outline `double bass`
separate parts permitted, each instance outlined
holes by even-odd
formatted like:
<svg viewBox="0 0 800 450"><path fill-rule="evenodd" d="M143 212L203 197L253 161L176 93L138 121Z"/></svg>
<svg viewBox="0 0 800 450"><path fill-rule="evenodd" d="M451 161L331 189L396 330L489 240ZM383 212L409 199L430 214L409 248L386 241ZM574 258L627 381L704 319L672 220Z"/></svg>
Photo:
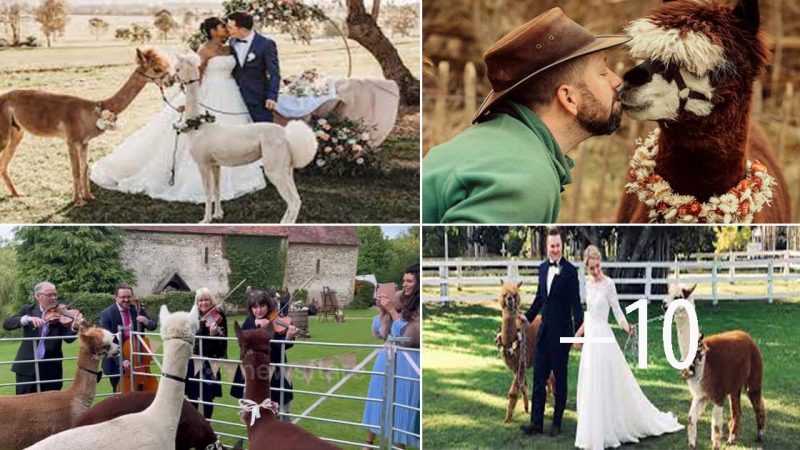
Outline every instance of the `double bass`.
<svg viewBox="0 0 800 450"><path fill-rule="evenodd" d="M123 359L131 361L131 366L127 370L123 370L122 380L117 385L116 392L123 392L142 391L153 392L157 391L158 385L158 381L157 377L143 374L150 374L150 365L153 361L153 357L149 355L138 354L147 350L145 346L149 349L153 349L150 340L145 336L137 336L129 335L129 337L123 344L122 351ZM142 307L140 299L133 299L137 312L137 316L142 314ZM135 319L135 317L131 317L132 322L137 332L142 332L142 324ZM133 375L131 378L130 369L134 371ZM132 361L131 358L131 352L134 353Z"/></svg>

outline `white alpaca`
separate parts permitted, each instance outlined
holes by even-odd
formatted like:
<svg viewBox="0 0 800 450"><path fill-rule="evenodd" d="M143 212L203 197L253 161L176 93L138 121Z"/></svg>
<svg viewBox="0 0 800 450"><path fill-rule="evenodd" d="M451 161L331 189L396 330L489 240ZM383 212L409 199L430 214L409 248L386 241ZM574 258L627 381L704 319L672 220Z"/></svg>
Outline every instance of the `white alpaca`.
<svg viewBox="0 0 800 450"><path fill-rule="evenodd" d="M212 199L214 203L213 219L221 219L223 215L220 197L220 167L246 165L261 159L265 175L287 203L287 209L280 223L295 223L300 209L301 200L293 179L293 170L307 166L315 157L318 144L313 131L305 122L295 120L288 123L285 127L272 123L253 123L245 125L219 125L212 123L204 123L185 131L189 140L189 152L200 170L205 193L205 214L201 223L209 223L212 218ZM177 80L185 91L187 123L201 117L199 101L199 57L193 53L178 56L176 71Z"/></svg>
<svg viewBox="0 0 800 450"><path fill-rule="evenodd" d="M164 357L162 366L163 374L153 403L142 412L121 416L106 422L72 429L54 435L28 448L31 449L80 450L121 446L125 448L150 449L175 449L175 438L184 398L184 383L188 362L192 352L194 337L199 325L198 311L195 305L189 313L181 312L170 314L166 307L162 305L160 313L161 333L164 351Z"/></svg>

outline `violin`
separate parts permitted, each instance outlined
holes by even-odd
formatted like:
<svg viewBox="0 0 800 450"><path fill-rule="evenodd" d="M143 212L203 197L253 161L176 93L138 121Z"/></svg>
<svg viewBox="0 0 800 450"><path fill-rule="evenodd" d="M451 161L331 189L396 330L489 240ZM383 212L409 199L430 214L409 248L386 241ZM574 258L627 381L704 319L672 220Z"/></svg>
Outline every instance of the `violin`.
<svg viewBox="0 0 800 450"><path fill-rule="evenodd" d="M276 333L280 334L285 333L288 329L288 327L292 326L292 321L290 317L279 318L279 310L274 310L267 314L265 318L271 322ZM306 338L310 338L310 334L303 330L298 328L296 334L302 337Z"/></svg>
<svg viewBox="0 0 800 450"><path fill-rule="evenodd" d="M217 326L221 326L223 318L217 306L215 305L207 312L201 317L200 321L205 323L207 327L211 327L212 324L216 324Z"/></svg>
<svg viewBox="0 0 800 450"><path fill-rule="evenodd" d="M46 310L43 319L45 321L52 325L53 324L59 323L63 325L71 325L79 313L79 310L69 309L65 304L56 304Z"/></svg>

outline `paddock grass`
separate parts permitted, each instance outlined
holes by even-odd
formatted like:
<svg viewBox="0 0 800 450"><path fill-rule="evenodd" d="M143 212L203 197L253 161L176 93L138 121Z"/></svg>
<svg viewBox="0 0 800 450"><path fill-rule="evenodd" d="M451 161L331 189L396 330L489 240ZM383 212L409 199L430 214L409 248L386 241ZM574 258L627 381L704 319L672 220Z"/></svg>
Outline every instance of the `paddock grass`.
<svg viewBox="0 0 800 450"><path fill-rule="evenodd" d="M145 195L135 195L106 190L93 184L92 191L99 199L82 207L72 205L72 177L66 146L62 139L42 138L26 134L10 165L9 174L24 197L12 199L4 186L0 186L0 218L7 223L187 223L198 222L203 216L203 204L169 202L151 199ZM297 171L295 177L302 202L298 223L417 223L419 215L419 113L403 108L396 127L379 151L383 153L387 173L356 177L320 176ZM0 51L0 94L13 89L38 89L100 100L109 97L121 87L134 68L135 47L124 43L102 40L99 47L91 43L75 46ZM322 74L331 77L346 77L346 53L339 39L319 39L309 46L294 43L287 37L280 34L277 38L283 77L314 67ZM88 154L90 165L112 151L163 107L158 89L149 84L120 117L118 130L106 133L91 141ZM226 223L278 223L287 206L269 182L266 188L223 204ZM363 47L351 42L353 58L353 77L383 77L380 65ZM394 41L401 57L412 72L419 76L419 38L413 36ZM159 42L154 45L169 52L178 50L182 47L175 41Z"/></svg>
<svg viewBox="0 0 800 450"><path fill-rule="evenodd" d="M570 356L568 401L561 435L555 438L539 435L533 438L524 437L518 427L530 420L519 403L512 424L503 423L507 403L506 394L512 378L500 357L493 341L500 326L500 311L494 302L471 303L454 303L447 307L424 305L424 340L423 393L425 412L423 428L426 445L436 449L499 448L573 449L576 426L575 400L580 352L572 350ZM701 331L707 335L734 329L744 329L754 338L761 350L765 366L763 384L767 419L764 448L777 449L797 448L800 437L800 352L797 325L800 314L800 302L796 300L771 305L761 302L723 302L716 308L706 302L697 306ZM685 425L691 400L686 384L666 361L662 343L662 322L651 322L648 328L648 369L637 369L635 356L628 359L637 380L648 397L659 409L674 412ZM749 401L743 396L742 421L738 441L728 449L747 449L755 447L755 419ZM627 445L622 448L667 449L683 449L687 447L686 430L672 434L644 439L637 446ZM711 448L709 407L698 428L698 448ZM549 428L552 415L552 399L545 410L545 429ZM649 309L650 318L663 315L658 305ZM615 325L618 343L625 345L625 334ZM725 406L725 421L729 420L729 408ZM676 337L673 352L678 353Z"/></svg>
<svg viewBox="0 0 800 450"><path fill-rule="evenodd" d="M380 344L370 333L371 319L375 314L375 310L352 310L346 312L346 322L337 324L333 319L323 322L314 317L308 318L312 338L307 341L369 344ZM335 356L354 352L358 363L373 350L352 348L314 346L297 344L286 352L290 364L299 364L321 358L332 358L335 362L334 367L341 367ZM314 416L360 423L363 412L363 402L358 400L330 398L310 414ZM308 419L304 419L299 424L318 436L357 442L363 441L366 431L360 428ZM326 392L343 377L343 373L331 372L330 382L320 371L314 371L310 383L306 382L302 373L297 369L292 376L295 390ZM366 396L370 376L356 374L335 393L345 395ZM295 393L291 414L300 414L320 397ZM216 406L212 418L241 424L237 409ZM0 361L14 360L19 342L0 342ZM212 423L215 431L238 435L246 435L245 428ZM0 383L14 382L14 373L10 371L10 365L3 365L0 369ZM230 386L223 386L223 397L214 400L218 403L237 405L237 400L229 395ZM239 359L239 346L231 340L228 344L228 359ZM65 356L76 356L79 347L77 342L63 345ZM69 378L74 377L75 361L65 361L64 366L64 375ZM111 393L110 383L104 378L98 387L98 394ZM0 395L14 395L14 387L1 387ZM244 316L232 316L227 319L231 329L235 320L243 323ZM237 439L223 437L223 443L229 446L234 444ZM222 369L222 381L232 382L232 378ZM364 370L372 370L372 361L365 366ZM153 370L157 372L157 365L152 365ZM160 337L150 339L160 341ZM104 397L95 400L101 401Z"/></svg>

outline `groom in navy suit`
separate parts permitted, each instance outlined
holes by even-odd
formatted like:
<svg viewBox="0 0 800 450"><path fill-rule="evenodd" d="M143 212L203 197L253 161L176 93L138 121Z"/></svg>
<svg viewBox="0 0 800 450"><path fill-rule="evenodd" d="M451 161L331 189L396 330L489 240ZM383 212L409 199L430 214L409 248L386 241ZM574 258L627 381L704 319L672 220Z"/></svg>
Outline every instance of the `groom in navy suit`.
<svg viewBox="0 0 800 450"><path fill-rule="evenodd" d="M254 122L273 122L273 112L276 108L280 81L279 65L277 48L274 41L261 35L253 30L254 22L252 16L245 12L234 12L227 16L229 33L231 37L231 47L237 62L233 74L251 117Z"/></svg>
<svg viewBox="0 0 800 450"><path fill-rule="evenodd" d="M577 268L562 257L562 237L558 230L552 229L548 232L547 241L548 260L539 265L539 277L536 295L533 303L523 317L531 323L538 314L542 313L542 324L539 330L533 371L534 375L532 399L531 423L520 427L526 435L543 432L544 414L546 399L546 383L552 371L555 379L555 404L550 437L560 434L562 420L567 398L567 374L570 344L560 344L560 337L573 337L583 322L583 311L581 307Z"/></svg>

